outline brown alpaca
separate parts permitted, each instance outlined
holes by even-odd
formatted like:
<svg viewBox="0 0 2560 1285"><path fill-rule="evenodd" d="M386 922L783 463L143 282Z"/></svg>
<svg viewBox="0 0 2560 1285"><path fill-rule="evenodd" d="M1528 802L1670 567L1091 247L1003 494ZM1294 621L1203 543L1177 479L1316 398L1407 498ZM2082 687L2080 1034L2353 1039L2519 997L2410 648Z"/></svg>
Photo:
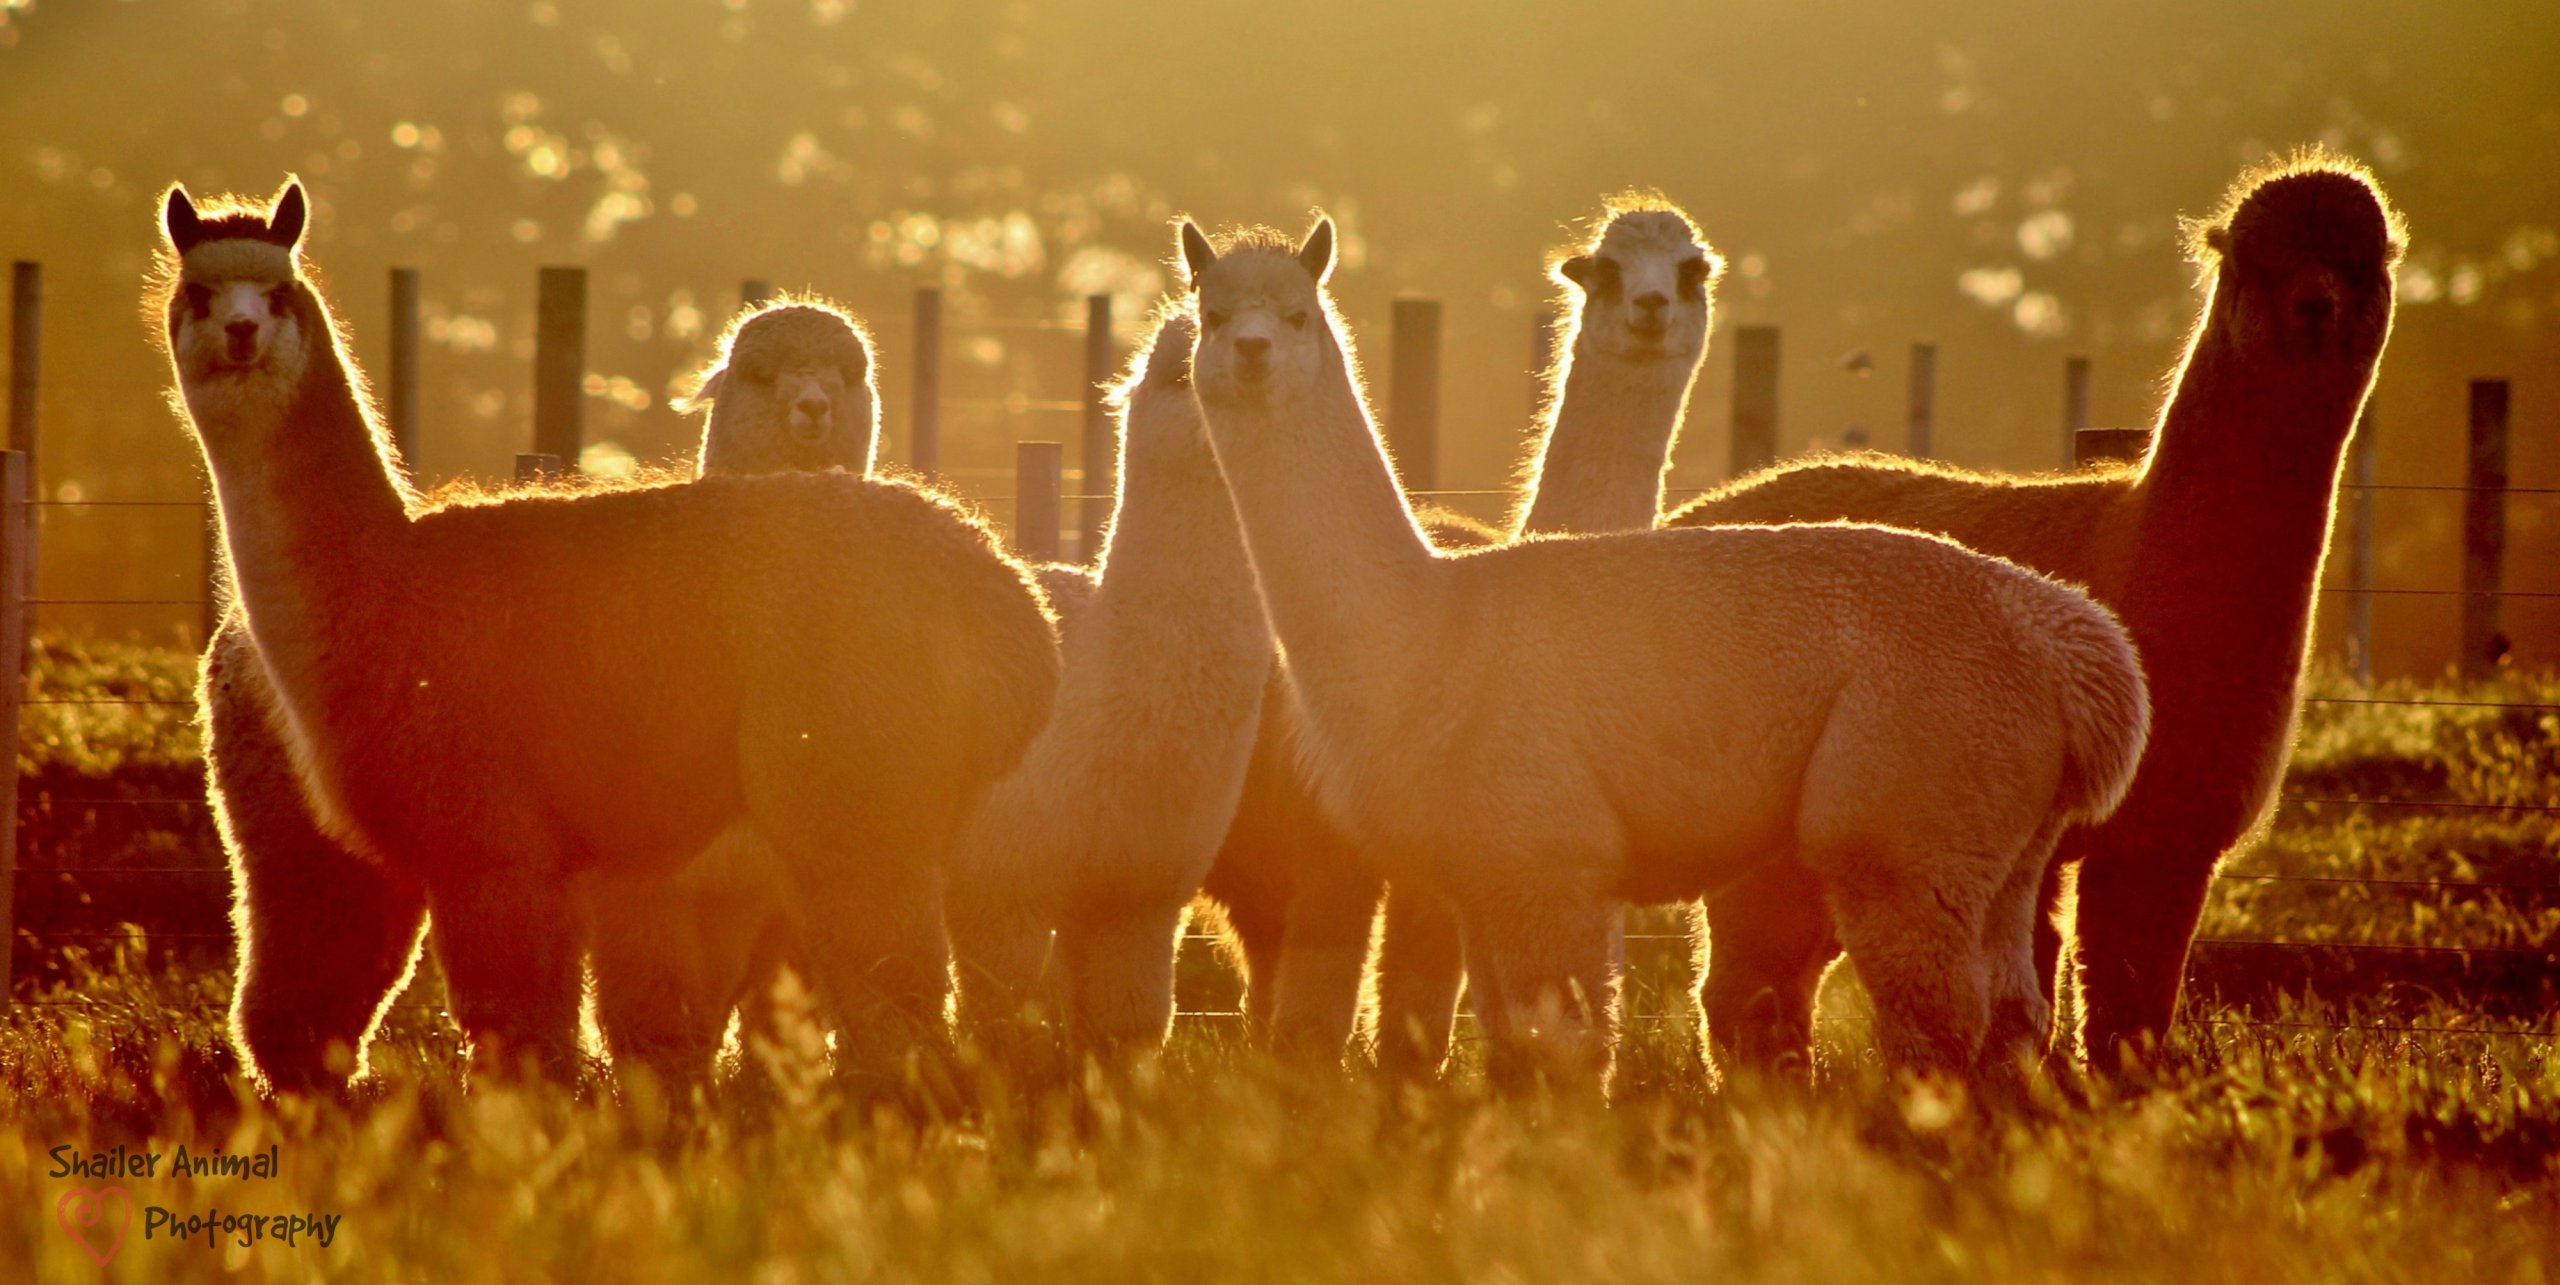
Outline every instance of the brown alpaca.
<svg viewBox="0 0 2560 1285"><path fill-rule="evenodd" d="M742 829L778 858L818 980L844 1023L846 1066L872 1072L938 1030L948 965L938 917L939 868L957 825L986 783L1009 768L1045 715L1059 661L1039 599L982 528L927 494L835 473L767 476L438 506L417 505L391 459L328 309L297 260L306 203L293 183L269 211L234 205L205 218L178 188L166 204L165 330L183 409L211 470L241 619L265 683L241 686L279 727L321 830L424 894L454 1012L484 1062L526 1054L557 1068L575 1052L579 943L571 885L583 876L662 876ZM417 930L402 901L372 951L388 956ZM253 942L271 925L256 873L243 881Z"/></svg>
<svg viewBox="0 0 2560 1285"><path fill-rule="evenodd" d="M2394 265L2404 246L2404 226L2368 170L2315 150L2243 174L2216 215L2193 228L2192 252L2211 273L2209 294L2147 457L2135 466L2067 477L1994 476L1881 456L1809 461L1740 481L1670 516L1671 526L1846 519L1931 531L2079 584L2118 613L2145 660L2154 707L2150 746L2127 800L2113 817L2067 834L2059 856L2080 863L2073 955L2083 1014L2079 1050L2104 1064L2164 1034L2176 1012L2186 955L2215 866L2266 811L2285 762L2339 470L2392 325ZM1711 952L1700 996L1716 1041L1750 1061L1770 1062L1808 1047L1813 993L1836 950L1825 910L1792 872L1769 871L1711 903ZM2057 937L2040 916L2040 972L2049 988Z"/></svg>

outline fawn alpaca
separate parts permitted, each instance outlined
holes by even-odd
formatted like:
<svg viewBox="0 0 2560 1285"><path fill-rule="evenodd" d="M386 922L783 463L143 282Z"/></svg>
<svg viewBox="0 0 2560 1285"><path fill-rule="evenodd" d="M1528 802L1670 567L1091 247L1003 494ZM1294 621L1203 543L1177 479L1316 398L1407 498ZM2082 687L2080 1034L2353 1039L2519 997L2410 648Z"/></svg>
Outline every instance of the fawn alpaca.
<svg viewBox="0 0 2560 1285"><path fill-rule="evenodd" d="M2208 294L2146 458L2135 466L2067 477L2001 477L1882 457L1811 461L1740 481L1673 514L1671 525L1837 519L1880 522L1936 533L2079 583L2117 612L2141 649L2154 698L2154 733L2125 803L2110 819L2065 834L2059 853L2080 866L2072 964L2080 980L2082 1055L2107 1064L2164 1033L2176 1012L2186 954L2215 865L2264 814L2285 763L2339 470L2392 327L2394 266L2406 241L2403 222L2365 167L2315 149L2243 174L2214 216L2191 228L2191 251L2209 273ZM1710 906L1711 958L1701 994L1716 1039L1752 1060L1773 1061L1807 1046L1814 990L1836 949L1820 906L1793 871L1774 868ZM2057 937L2040 915L2040 980L2050 988Z"/></svg>
<svg viewBox="0 0 2560 1285"><path fill-rule="evenodd" d="M1187 223L1182 237L1201 320L1197 388L1277 638L1287 653L1309 774L1318 797L1390 880L1413 880L1455 907L1488 1032L1507 1067L1540 1062L1569 1074L1605 1070L1614 1035L1616 988L1611 943L1622 903L1698 896L1785 851L1829 878L1851 949L1876 994L1885 1049L1900 1065L1969 1068L1987 1045L2009 1051L2044 1015L2029 965L2033 895L2062 825L2112 809L2141 750L2146 698L2131 648L2109 614L2072 589L1931 537L1860 527L1640 532L1437 554L1417 527L1376 437L1322 279L1331 267L1332 225L1321 220L1304 245L1249 231L1220 251Z"/></svg>
<svg viewBox="0 0 2560 1285"><path fill-rule="evenodd" d="M1274 651L1231 501L1204 433L1189 377L1194 322L1179 314L1163 322L1140 369L1120 390L1121 482L1096 584L1065 630L1063 676L1049 722L1015 771L989 791L959 844L948 900L964 1026L995 1039L1032 997L1053 928L1067 1029L1081 1044L1106 1049L1161 1043L1171 1022L1174 951L1184 908L1198 889L1236 809Z"/></svg>
<svg viewBox="0 0 2560 1285"><path fill-rule="evenodd" d="M180 405L207 459L259 695L323 832L379 863L393 888L424 891L385 916L395 943L430 909L455 1013L483 1060L527 1054L557 1066L574 1052L578 945L570 883L586 871L670 872L732 828L748 828L785 867L817 978L845 1024L847 1065L873 1070L936 1029L947 970L936 886L951 837L984 785L1012 766L1046 712L1058 664L1047 618L1023 577L981 529L925 494L837 474L777 475L413 510L327 309L297 260L305 199L291 183L270 211L220 206L209 219L177 188L166 205L165 318ZM261 901L279 880L243 879L251 939L300 904Z"/></svg>

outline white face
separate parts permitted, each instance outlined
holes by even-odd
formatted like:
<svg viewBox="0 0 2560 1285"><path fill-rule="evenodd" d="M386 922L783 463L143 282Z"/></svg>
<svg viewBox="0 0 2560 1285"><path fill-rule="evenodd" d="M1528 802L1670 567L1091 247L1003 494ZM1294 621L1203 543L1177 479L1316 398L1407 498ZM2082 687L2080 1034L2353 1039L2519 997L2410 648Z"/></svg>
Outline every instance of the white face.
<svg viewBox="0 0 2560 1285"><path fill-rule="evenodd" d="M1628 222L1648 215L1620 216L1594 252L1567 262L1563 271L1584 293L1578 344L1602 353L1630 359L1694 359L1702 354L1710 321L1713 260L1684 231L1668 236L1659 228L1630 229Z"/></svg>
<svg viewBox="0 0 2560 1285"><path fill-rule="evenodd" d="M193 379L217 379L286 372L298 364L304 338L292 301L290 281L278 272L261 270L260 258L271 258L284 267L284 251L242 242L215 242L192 253L182 265L180 284L171 304L172 341L182 369Z"/></svg>
<svg viewBox="0 0 2560 1285"><path fill-rule="evenodd" d="M1200 332L1195 359L1195 380L1202 396L1249 401L1291 395L1314 384L1323 362L1321 337L1326 326L1315 280L1295 257L1281 251L1252 249L1229 253L1200 275L1198 309Z"/></svg>
<svg viewBox="0 0 2560 1285"><path fill-rule="evenodd" d="M778 371L772 380L774 403L785 411L783 417L793 440L808 445L825 444L847 427L857 432L867 429L867 424L845 424L848 419L867 418L867 402L858 409L847 396L848 383L843 367L831 364L797 364Z"/></svg>

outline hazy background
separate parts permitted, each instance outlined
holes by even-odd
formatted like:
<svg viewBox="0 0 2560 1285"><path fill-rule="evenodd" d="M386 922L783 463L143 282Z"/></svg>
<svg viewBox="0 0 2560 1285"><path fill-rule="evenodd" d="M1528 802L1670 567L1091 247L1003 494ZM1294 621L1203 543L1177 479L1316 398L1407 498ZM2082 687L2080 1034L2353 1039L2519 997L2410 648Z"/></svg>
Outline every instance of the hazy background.
<svg viewBox="0 0 2560 1285"><path fill-rule="evenodd" d="M2246 161L2316 139L2371 161L2409 217L2415 239L2377 403L2382 481L2460 483L2465 379L2512 378L2515 484L2559 487L2560 4L1750 4L1304 3L863 3L856 0L446 0L425 4L154 0L0 0L0 257L43 261L47 284L40 485L54 499L181 499L201 494L198 460L160 400L168 378L136 310L163 184L266 192L297 170L318 202L309 248L378 380L390 266L422 268L428 321L421 474L501 476L530 439L533 273L543 263L590 267L590 462L682 457L699 427L667 405L754 275L836 296L868 318L882 349L886 460L905 459L911 291L934 282L947 290L945 464L964 490L1002 495L1015 439L1077 440L1073 413L1004 413L1003 398L1064 402L1078 395L1080 338L1019 323L1078 319L1086 292L1118 292L1127 324L1166 282L1170 214L1298 227L1321 205L1346 233L1336 285L1382 388L1389 300L1413 294L1446 301L1443 487L1503 486L1528 427L1532 311L1550 298L1540 258L1611 189L1652 185L1689 208L1732 262L1674 485L1707 485L1725 472L1730 325L1783 326L1782 451L1837 444L1853 425L1900 449L1908 343L1939 344L1938 454L1972 465L2044 469L2059 461L2064 356L2094 359L2096 424L2147 424L2196 298L2176 244L2177 216L2205 212ZM59 509L46 515L44 593L81 598L186 597L199 582L199 540L187 509ZM2442 589L2458 582L2459 495L2384 493L2378 583ZM2434 672L2451 657L2453 599L2383 599L2378 604L2383 670ZM2511 501L2509 587L2560 591L2560 496ZM195 631L185 608L55 609L47 624L176 641ZM2519 660L2547 664L2560 648L2560 601L2509 601Z"/></svg>

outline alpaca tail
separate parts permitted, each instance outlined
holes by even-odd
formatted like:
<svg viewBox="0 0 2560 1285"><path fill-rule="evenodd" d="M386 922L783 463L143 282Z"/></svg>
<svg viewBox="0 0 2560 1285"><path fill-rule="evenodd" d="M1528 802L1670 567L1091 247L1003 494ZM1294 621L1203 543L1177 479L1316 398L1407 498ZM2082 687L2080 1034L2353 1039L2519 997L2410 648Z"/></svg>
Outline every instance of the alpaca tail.
<svg viewBox="0 0 2560 1285"><path fill-rule="evenodd" d="M2104 606L2071 591L2064 609L2037 612L2031 633L2058 679L2064 742L2064 771L2057 797L2058 811L2074 821L2099 821L2114 812L2131 787L2149 735L2151 714L2148 688L2134 642L2114 614Z"/></svg>

